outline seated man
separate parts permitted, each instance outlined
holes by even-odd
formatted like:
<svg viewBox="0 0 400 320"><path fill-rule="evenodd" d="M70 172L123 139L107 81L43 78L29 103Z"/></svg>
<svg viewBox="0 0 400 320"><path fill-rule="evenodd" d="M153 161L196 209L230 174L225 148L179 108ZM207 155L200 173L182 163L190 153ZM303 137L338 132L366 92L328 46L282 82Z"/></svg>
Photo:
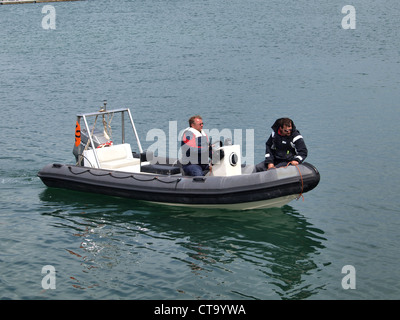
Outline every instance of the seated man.
<svg viewBox="0 0 400 320"><path fill-rule="evenodd" d="M308 151L303 138L300 133L296 128L292 120L288 118L281 118L276 120L272 127L272 132L266 144L265 160L262 162L256 165L256 172L264 171L272 168L276 168L288 165L288 163L295 165L303 162L307 158Z"/></svg>
<svg viewBox="0 0 400 320"><path fill-rule="evenodd" d="M189 126L184 132L182 138L181 144L182 158L181 157L182 168L185 174L191 176L204 176L206 171L210 169L209 160L211 156L208 138L206 134L203 130L203 122L201 116L197 115L189 118Z"/></svg>

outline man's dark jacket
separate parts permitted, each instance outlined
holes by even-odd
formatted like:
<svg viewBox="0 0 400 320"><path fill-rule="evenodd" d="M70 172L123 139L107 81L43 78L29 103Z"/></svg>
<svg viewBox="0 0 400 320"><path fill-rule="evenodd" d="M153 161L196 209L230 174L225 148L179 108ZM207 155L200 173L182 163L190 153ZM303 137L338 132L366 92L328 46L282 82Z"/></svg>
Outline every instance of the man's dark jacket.
<svg viewBox="0 0 400 320"><path fill-rule="evenodd" d="M272 163L275 165L281 162L289 162L294 160L301 163L307 158L308 151L303 138L300 133L296 128L292 121L292 131L290 136L282 136L280 133L280 120L282 119L277 119L271 128L272 128L272 132L269 138L266 143L265 164Z"/></svg>

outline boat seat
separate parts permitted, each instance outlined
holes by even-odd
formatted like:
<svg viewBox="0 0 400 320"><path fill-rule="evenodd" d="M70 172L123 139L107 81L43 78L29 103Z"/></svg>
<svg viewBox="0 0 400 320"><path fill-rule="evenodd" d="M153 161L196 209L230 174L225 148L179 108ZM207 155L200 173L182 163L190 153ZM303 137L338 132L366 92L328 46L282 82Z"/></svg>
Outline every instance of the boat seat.
<svg viewBox="0 0 400 320"><path fill-rule="evenodd" d="M141 166L141 172L152 173L168 175L180 174L181 172L180 167L170 165L156 164L151 164L149 165L145 165Z"/></svg>
<svg viewBox="0 0 400 320"><path fill-rule="evenodd" d="M133 166L137 165L140 166L140 159L133 157L131 149L130 144L126 143L124 144L114 145L107 147L95 149L101 168L106 169L116 170L121 168L125 168L129 166ZM94 155L92 150L86 150L85 153L85 163L87 159L91 166L97 167Z"/></svg>

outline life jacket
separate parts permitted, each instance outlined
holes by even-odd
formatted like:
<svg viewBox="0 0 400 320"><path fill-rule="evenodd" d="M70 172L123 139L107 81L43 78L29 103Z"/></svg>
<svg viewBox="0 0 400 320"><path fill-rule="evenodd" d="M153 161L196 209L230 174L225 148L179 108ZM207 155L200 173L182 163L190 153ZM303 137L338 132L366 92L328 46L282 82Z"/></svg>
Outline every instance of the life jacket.
<svg viewBox="0 0 400 320"><path fill-rule="evenodd" d="M181 160L182 164L208 164L209 152L209 143L207 134L202 130L201 132L191 127L187 127L184 131L181 142L182 158Z"/></svg>

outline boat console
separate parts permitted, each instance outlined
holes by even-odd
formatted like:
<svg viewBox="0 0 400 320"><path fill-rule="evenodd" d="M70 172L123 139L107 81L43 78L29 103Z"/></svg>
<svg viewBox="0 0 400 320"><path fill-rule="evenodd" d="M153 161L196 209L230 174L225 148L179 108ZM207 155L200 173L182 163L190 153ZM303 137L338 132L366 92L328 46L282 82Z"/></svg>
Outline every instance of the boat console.
<svg viewBox="0 0 400 320"><path fill-rule="evenodd" d="M240 175L242 172L241 164L240 145L229 145L221 147L216 150L220 152L223 150L224 157L212 166L212 171L208 174L211 176L227 176Z"/></svg>

